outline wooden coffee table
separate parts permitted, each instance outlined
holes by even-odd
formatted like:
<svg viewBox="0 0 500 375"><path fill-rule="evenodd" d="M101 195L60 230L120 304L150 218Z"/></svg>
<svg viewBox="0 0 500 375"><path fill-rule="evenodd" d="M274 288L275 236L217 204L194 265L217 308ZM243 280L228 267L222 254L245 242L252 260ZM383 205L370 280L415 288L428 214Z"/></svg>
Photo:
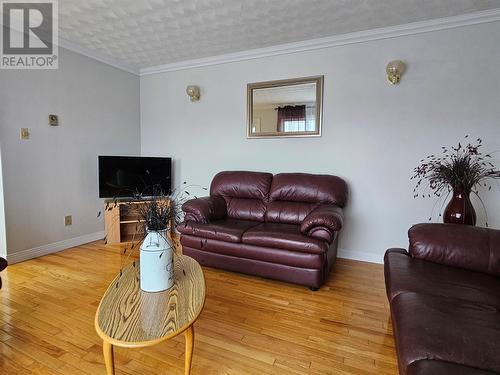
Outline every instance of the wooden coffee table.
<svg viewBox="0 0 500 375"><path fill-rule="evenodd" d="M186 341L185 364L185 374L190 374L194 342L194 332L193 325L203 309L205 298L205 281L201 267L194 259L183 255L176 255L174 259L174 286L165 292L149 293L141 291L139 280L139 262L137 261L124 268L121 275L117 276L108 288L101 301L96 313L95 322L95 327L98 334L103 340L103 351L106 365L107 375L114 375L113 346L132 348L148 347L174 337L184 332Z"/></svg>

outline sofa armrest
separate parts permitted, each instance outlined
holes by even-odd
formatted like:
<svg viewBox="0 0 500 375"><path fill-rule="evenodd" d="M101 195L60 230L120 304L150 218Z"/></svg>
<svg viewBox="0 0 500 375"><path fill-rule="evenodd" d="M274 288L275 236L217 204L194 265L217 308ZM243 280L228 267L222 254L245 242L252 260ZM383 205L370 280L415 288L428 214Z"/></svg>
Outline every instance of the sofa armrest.
<svg viewBox="0 0 500 375"><path fill-rule="evenodd" d="M322 205L316 208L305 217L301 224L300 229L301 233L311 236L317 236L314 234L321 234L320 237L322 237L330 242L333 240L335 232L340 231L343 224L343 210L338 206L331 204L326 205ZM324 234L329 234L329 237Z"/></svg>
<svg viewBox="0 0 500 375"><path fill-rule="evenodd" d="M389 248L384 255L384 274L386 293L387 297L390 303L399 294L407 290L407 283L406 272L401 272L401 269L408 270L409 261L411 262L409 253L405 249L399 248ZM411 275L411 271L407 274Z"/></svg>
<svg viewBox="0 0 500 375"><path fill-rule="evenodd" d="M193 221L203 223L207 223L212 220L217 220L224 219L227 215L227 209L225 200L221 197L217 196L211 196L209 197L205 197L193 199L186 202L182 205L182 209L185 213L184 221Z"/></svg>
<svg viewBox="0 0 500 375"><path fill-rule="evenodd" d="M411 256L410 255L406 249L400 248L391 248L387 249L384 255L384 262L390 255L391 254L398 254L407 256Z"/></svg>
<svg viewBox="0 0 500 375"><path fill-rule="evenodd" d="M500 276L500 231L486 228L455 224L418 224L409 229L409 237L410 243L409 252L412 257L429 261L449 266L462 268Z"/></svg>
<svg viewBox="0 0 500 375"><path fill-rule="evenodd" d="M3 258L0 257L0 271L4 270L7 266L8 265L7 261ZM0 277L0 290L2 286L2 282Z"/></svg>

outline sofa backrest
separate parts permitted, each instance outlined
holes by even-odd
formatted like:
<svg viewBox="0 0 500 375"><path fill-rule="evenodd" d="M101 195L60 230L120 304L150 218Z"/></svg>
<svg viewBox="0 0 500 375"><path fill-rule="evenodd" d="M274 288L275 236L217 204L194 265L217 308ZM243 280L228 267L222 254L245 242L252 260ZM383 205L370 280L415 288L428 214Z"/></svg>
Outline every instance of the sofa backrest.
<svg viewBox="0 0 500 375"><path fill-rule="evenodd" d="M412 257L454 267L458 267L490 274L500 276L500 230L455 224L424 223L415 225L409 230L409 238L410 242L409 251Z"/></svg>
<svg viewBox="0 0 500 375"><path fill-rule="evenodd" d="M269 173L241 171L226 171L218 173L213 179L210 188L210 195L218 196L222 196L226 202L228 217L231 218L245 220L264 221L266 210L266 204L273 176Z"/></svg>
<svg viewBox="0 0 500 375"><path fill-rule="evenodd" d="M347 186L344 180L338 177L330 175L321 175L301 173L282 173L274 176L271 185L265 218L269 222L275 222L295 224L300 224L308 214L318 206L322 204L334 204L343 208L347 200Z"/></svg>
<svg viewBox="0 0 500 375"><path fill-rule="evenodd" d="M334 204L343 208L347 200L347 186L344 180L338 177L330 175L321 175L302 173L284 173L273 175L269 173L242 171L225 171L219 173L213 178L210 189L210 195L223 197L226 202L228 217L235 219L274 222L294 224L300 224L311 211L321 204Z"/></svg>

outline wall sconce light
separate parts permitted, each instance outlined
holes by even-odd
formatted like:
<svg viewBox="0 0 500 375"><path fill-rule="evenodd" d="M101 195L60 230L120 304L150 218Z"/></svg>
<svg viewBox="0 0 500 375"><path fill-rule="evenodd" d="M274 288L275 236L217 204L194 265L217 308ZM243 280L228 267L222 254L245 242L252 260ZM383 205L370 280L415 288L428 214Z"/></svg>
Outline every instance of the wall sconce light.
<svg viewBox="0 0 500 375"><path fill-rule="evenodd" d="M198 101L200 98L200 89L198 86L194 85L188 85L186 89L186 92L192 102Z"/></svg>
<svg viewBox="0 0 500 375"><path fill-rule="evenodd" d="M386 71L388 79L391 84L395 85L399 83L402 76L406 69L406 65L403 61L399 60L395 60L388 63L387 68L386 66Z"/></svg>

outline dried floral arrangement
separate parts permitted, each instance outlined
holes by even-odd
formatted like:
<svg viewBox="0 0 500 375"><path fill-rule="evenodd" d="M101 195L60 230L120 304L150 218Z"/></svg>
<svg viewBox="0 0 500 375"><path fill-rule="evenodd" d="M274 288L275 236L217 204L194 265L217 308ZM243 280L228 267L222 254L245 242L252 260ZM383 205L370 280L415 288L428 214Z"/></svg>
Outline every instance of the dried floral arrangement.
<svg viewBox="0 0 500 375"><path fill-rule="evenodd" d="M481 187L492 190L492 182L498 183L497 179L500 179L500 172L495 166L491 153L483 153L481 149L483 141L479 138L471 142L468 135L466 135L463 142L459 142L456 147L442 147L442 151L441 155L432 154L421 160L420 164L414 168L414 173L410 179L416 181L415 186L413 190L414 198L423 197L431 197L431 193L422 193L421 189L425 186L431 190L433 195L443 199L442 206L454 190L460 190L467 194L472 193L477 196L486 212L485 206L479 194L479 188ZM438 198L434 206L433 211L440 200Z"/></svg>
<svg viewBox="0 0 500 375"><path fill-rule="evenodd" d="M193 188L197 188L205 191L209 189L196 185L189 185L185 181L181 186L167 193L162 189L160 184L151 184L142 191L130 191L131 198L122 203L117 197L105 203L105 210L111 211L119 205L129 214L138 218L138 220L132 240L123 248L123 255L128 255L120 260L122 264L115 287L118 288L123 274L124 264L128 264L130 256L137 250L147 235L149 231L154 231L161 235L170 246L168 250L172 250L173 257L172 260L178 255L172 242L171 235L177 226L183 219L182 205L188 200L197 197L188 192ZM134 260L132 264L134 268L139 264ZM164 252L159 253L159 259L163 257ZM107 243L107 234L104 242ZM186 274L185 270L181 269L184 274ZM101 216L101 211L97 216Z"/></svg>
<svg viewBox="0 0 500 375"><path fill-rule="evenodd" d="M129 214L138 218L138 220L132 240L123 248L123 255L128 254L125 263L136 248L139 247L149 231L156 231L170 243L169 235L174 231L176 227L183 219L182 205L188 200L197 197L188 191L195 188L207 191L208 189L199 185L189 185L184 181L181 186L176 188L169 192L166 192L162 189L160 184L152 184L148 186L141 191L130 191L131 198L122 204L124 211ZM114 198L106 202L104 210L110 211L117 207L120 202L119 198ZM107 244L107 235L104 240ZM101 211L97 216L101 216Z"/></svg>

